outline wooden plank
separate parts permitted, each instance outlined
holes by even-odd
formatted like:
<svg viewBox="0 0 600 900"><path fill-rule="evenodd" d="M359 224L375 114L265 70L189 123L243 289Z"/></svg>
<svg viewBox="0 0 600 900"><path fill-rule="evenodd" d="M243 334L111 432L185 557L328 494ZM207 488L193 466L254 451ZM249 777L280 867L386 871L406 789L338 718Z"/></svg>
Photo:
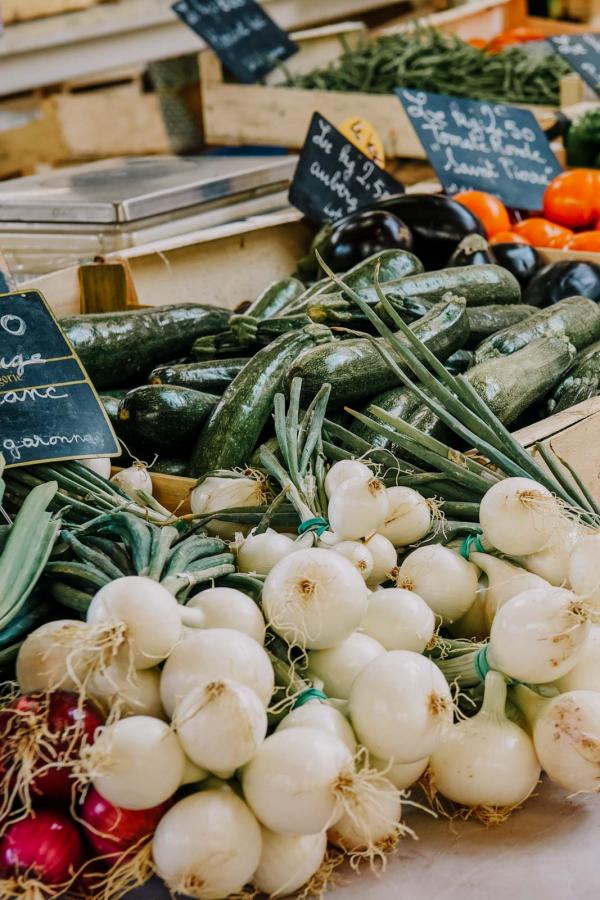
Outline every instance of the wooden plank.
<svg viewBox="0 0 600 900"><path fill-rule="evenodd" d="M2 17L6 25L21 21L25 21L90 8L102 0L2 0L1 5Z"/></svg>
<svg viewBox="0 0 600 900"><path fill-rule="evenodd" d="M595 397L539 421L517 431L513 435L525 446L530 446L536 442L541 441L558 434L568 429L590 417L600 413L600 397Z"/></svg>

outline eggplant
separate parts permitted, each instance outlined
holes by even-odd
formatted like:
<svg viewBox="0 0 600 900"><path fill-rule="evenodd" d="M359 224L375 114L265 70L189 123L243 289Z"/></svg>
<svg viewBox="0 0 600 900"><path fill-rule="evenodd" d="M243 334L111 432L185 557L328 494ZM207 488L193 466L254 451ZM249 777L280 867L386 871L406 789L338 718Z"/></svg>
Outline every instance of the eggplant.
<svg viewBox="0 0 600 900"><path fill-rule="evenodd" d="M511 243L499 243L492 246L493 261L510 271L524 289L543 264L542 258L535 248L526 244L513 242Z"/></svg>
<svg viewBox="0 0 600 900"><path fill-rule="evenodd" d="M373 209L381 209L391 212L402 220L411 232L413 237L413 251L428 270L438 270L444 268L460 242L469 235L478 234L485 237L485 231L481 222L465 207L445 195L416 193L392 195L377 201L369 207Z"/></svg>
<svg viewBox="0 0 600 900"><path fill-rule="evenodd" d="M459 267L469 265L493 264L496 260L494 258L493 253L486 239L478 234L472 234L462 240L450 258L448 263L448 267Z"/></svg>
<svg viewBox="0 0 600 900"><path fill-rule="evenodd" d="M344 272L373 255L387 249L412 250L412 236L406 225L394 213L384 210L363 210L340 219L321 233L323 237L315 242L313 249L318 251L328 265L336 272Z"/></svg>
<svg viewBox="0 0 600 900"><path fill-rule="evenodd" d="M593 263L581 261L563 261L546 265L537 272L528 284L523 298L525 303L538 307L551 305L571 296L579 296L600 302L600 266Z"/></svg>

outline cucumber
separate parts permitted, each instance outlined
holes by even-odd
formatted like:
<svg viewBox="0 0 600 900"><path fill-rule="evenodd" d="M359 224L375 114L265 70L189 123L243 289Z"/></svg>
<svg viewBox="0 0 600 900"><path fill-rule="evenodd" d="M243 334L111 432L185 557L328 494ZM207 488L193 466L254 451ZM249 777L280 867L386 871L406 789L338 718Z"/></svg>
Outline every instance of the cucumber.
<svg viewBox="0 0 600 900"><path fill-rule="evenodd" d="M296 278L290 277L273 283L266 288L249 306L242 314L232 314L229 320L229 326L235 338L242 343L252 342L257 322L264 319L268 319L278 314L302 295L305 290L303 283Z"/></svg>
<svg viewBox="0 0 600 900"><path fill-rule="evenodd" d="M137 448L167 452L173 455L181 455L193 446L201 426L216 405L219 398L213 395L174 385L144 385L129 392L120 402L118 418L120 430L126 440L131 440Z"/></svg>
<svg viewBox="0 0 600 900"><path fill-rule="evenodd" d="M220 395L248 361L246 357L241 358L225 359L157 367L150 373L149 380L150 384L171 384Z"/></svg>
<svg viewBox="0 0 600 900"><path fill-rule="evenodd" d="M532 404L550 391L569 367L575 357L575 348L563 337L542 337L534 340L525 347L509 355L487 359L470 369L465 376L489 407L504 424L510 424Z"/></svg>
<svg viewBox="0 0 600 900"><path fill-rule="evenodd" d="M565 377L557 386L547 405L549 413L556 413L598 395L600 391L600 340L596 342L579 353Z"/></svg>
<svg viewBox="0 0 600 900"><path fill-rule="evenodd" d="M485 338L530 317L536 311L535 307L525 304L508 304L502 305L494 304L490 305L468 308L467 313L470 331L469 345L476 346Z"/></svg>
<svg viewBox="0 0 600 900"><path fill-rule="evenodd" d="M83 364L95 386L100 389L125 385L135 380L145 380L150 370L157 365L187 354L198 337L226 329L230 311L216 307L189 303L134 310L74 316L61 319L60 326Z"/></svg>
<svg viewBox="0 0 600 900"><path fill-rule="evenodd" d="M545 309L537 310L523 321L508 327L486 339L477 349L475 354L476 364L499 354L508 355L524 347L536 338L563 335L579 350L600 338L600 309L597 303L585 297L569 297Z"/></svg>
<svg viewBox="0 0 600 900"><path fill-rule="evenodd" d="M263 429L271 416L274 397L281 388L285 374L298 355L316 342L329 339L332 333L318 325L310 325L305 328L284 334L265 347L258 351L227 388L198 439L191 458L190 470L193 477L199 477L212 470L232 468L247 463Z"/></svg>
<svg viewBox="0 0 600 900"><path fill-rule="evenodd" d="M324 382L331 383L331 402L332 406L363 401L377 393L397 385L397 378L372 342L367 339L359 338L326 344L307 351L292 365L288 375L288 383L296 376L303 378L303 390L312 397ZM438 358L443 360L464 344L468 333L468 328L464 299L451 297L434 308L426 315L410 326L414 332ZM399 364L406 369L405 363Z"/></svg>

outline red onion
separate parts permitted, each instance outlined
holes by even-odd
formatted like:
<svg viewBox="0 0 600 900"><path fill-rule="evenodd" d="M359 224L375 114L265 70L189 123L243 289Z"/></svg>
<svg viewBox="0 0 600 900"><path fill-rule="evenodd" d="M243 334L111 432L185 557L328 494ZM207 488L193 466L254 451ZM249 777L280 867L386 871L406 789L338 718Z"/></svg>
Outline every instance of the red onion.
<svg viewBox="0 0 600 900"><path fill-rule="evenodd" d="M86 828L87 840L98 854L121 853L137 845L143 838L151 835L170 805L169 801L149 809L131 810L115 807L92 787L86 796L80 816Z"/></svg>
<svg viewBox="0 0 600 900"><path fill-rule="evenodd" d="M36 812L9 826L0 840L0 868L3 877L10 881L4 886L8 893L2 896L19 896L19 876L26 876L26 880L21 881L21 888L26 893L27 882L39 881L43 885L63 885L70 881L83 863L84 854L83 845L78 829L68 815L55 809L47 808ZM14 886L9 883L14 877Z"/></svg>

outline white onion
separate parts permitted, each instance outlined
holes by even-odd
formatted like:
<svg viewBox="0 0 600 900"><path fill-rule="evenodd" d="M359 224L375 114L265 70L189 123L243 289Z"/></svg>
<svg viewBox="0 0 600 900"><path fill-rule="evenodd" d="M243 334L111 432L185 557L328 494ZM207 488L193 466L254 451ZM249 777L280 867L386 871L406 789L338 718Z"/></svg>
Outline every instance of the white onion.
<svg viewBox="0 0 600 900"><path fill-rule="evenodd" d="M516 806L526 799L534 789L540 777L540 768L531 739L521 728L506 717L506 682L499 672L489 672L486 677L483 706L475 716L461 720L444 731L431 755L429 769L434 787L443 795L452 801L471 807L488 807L504 809Z"/></svg>
<svg viewBox="0 0 600 900"><path fill-rule="evenodd" d="M309 881L322 865L327 847L327 834L323 832L312 835L295 835L281 834L262 828L262 852L259 865L252 879L252 885L258 891L274 898L292 895Z"/></svg>
<svg viewBox="0 0 600 900"><path fill-rule="evenodd" d="M408 487L394 486L387 489L386 493L389 501L389 510L384 521L377 529L378 533L388 538L395 547L405 547L422 539L429 532L431 525L431 511L428 503L418 492Z"/></svg>
<svg viewBox="0 0 600 900"><path fill-rule="evenodd" d="M160 672L158 668L131 670L122 659L118 659L114 663L94 674L86 691L87 695L107 712L111 710L118 712L119 716L141 715L164 719L165 714L160 697Z"/></svg>
<svg viewBox="0 0 600 900"><path fill-rule="evenodd" d="M286 834L317 834L333 824L343 811L340 792L352 779L353 768L352 755L344 743L333 735L317 728L299 727L276 732L265 740L255 755L242 772L242 785L246 802L261 823L273 831Z"/></svg>
<svg viewBox="0 0 600 900"><path fill-rule="evenodd" d="M308 655L309 669L312 674L322 681L325 693L330 697L344 700L349 698L353 682L360 671L375 658L385 653L385 649L378 641L367 635L359 632L355 632L334 648L322 650L313 650Z"/></svg>
<svg viewBox="0 0 600 900"><path fill-rule="evenodd" d="M404 830L400 823L401 811L401 797L397 788L382 775L378 775L372 782L365 785L359 785L347 795L345 812L328 831L329 841L351 854L357 853L372 860L391 851Z"/></svg>
<svg viewBox="0 0 600 900"><path fill-rule="evenodd" d="M476 598L467 612L459 619L452 623L448 623L447 627L450 634L455 638L476 639L481 640L489 635L489 627L487 621L487 591L488 579L484 574L479 580Z"/></svg>
<svg viewBox="0 0 600 900"><path fill-rule="evenodd" d="M170 655L162 671L160 688L163 705L168 715L172 716L179 700L189 691L202 682L226 678L241 682L254 690L266 708L269 702L274 688L273 669L267 654L257 642L243 633L232 629L214 628L187 634Z"/></svg>
<svg viewBox="0 0 600 900"><path fill-rule="evenodd" d="M600 787L600 692L584 690L570 691L549 700L542 698L524 686L517 686L513 693L520 708L525 714L532 732L536 753L543 769L553 781L568 791L597 792Z"/></svg>
<svg viewBox="0 0 600 900"><path fill-rule="evenodd" d="M322 649L339 644L359 626L367 610L368 590L361 576L346 558L329 550L313 548L298 551L280 560L266 577L262 594L263 611L272 628L290 644L310 649Z"/></svg>
<svg viewBox="0 0 600 900"><path fill-rule="evenodd" d="M192 597L186 604L186 609L192 609L201 611L203 615L202 628L225 628L232 629L245 633L263 646L265 633L265 625L263 617L257 604L247 595L236 589L224 587L217 587L204 590Z"/></svg>
<svg viewBox="0 0 600 900"><path fill-rule="evenodd" d="M365 539L365 545L371 554L373 562L373 567L370 575L367 580L367 584L371 589L385 581L390 579L392 571L397 565L397 553L395 548L391 541L383 535L377 532Z"/></svg>
<svg viewBox="0 0 600 900"><path fill-rule="evenodd" d="M477 596L478 584L478 571L475 565L467 561L457 553L439 544L420 547L409 553L403 561L398 574L398 586L415 591L442 620L444 624L453 622L462 617L470 608Z"/></svg>
<svg viewBox="0 0 600 900"><path fill-rule="evenodd" d="M342 482L331 495L328 506L328 519L335 534L345 540L355 540L365 537L378 529L388 515L389 503L386 488L381 480L373 476L368 481L361 477L352 478Z"/></svg>
<svg viewBox="0 0 600 900"><path fill-rule="evenodd" d="M534 684L540 684L558 679L575 665L582 651L590 630L589 612L574 593L561 588L549 587L526 591L507 601L496 614L491 628L488 658L491 667L518 681Z"/></svg>
<svg viewBox="0 0 600 900"><path fill-rule="evenodd" d="M449 687L440 670L428 659L412 651L390 651L374 660L359 673L354 682L349 701L351 722L359 740L373 755L403 763L413 762L431 754L443 731L452 721L453 706Z"/></svg>
<svg viewBox="0 0 600 900"><path fill-rule="evenodd" d="M157 872L172 892L204 900L217 900L241 891L245 884L250 882L260 860L262 848L262 839L259 825L245 804L233 791L224 788L205 790L191 795L176 803L161 819L154 834L152 852Z"/></svg>
<svg viewBox="0 0 600 900"><path fill-rule="evenodd" d="M382 772L385 777L389 781L398 789L403 790L410 787L418 781L427 768L429 761L428 756L411 763L399 763L370 755L370 761L371 765Z"/></svg>
<svg viewBox="0 0 600 900"><path fill-rule="evenodd" d="M224 678L199 684L186 694L177 705L173 722L183 749L193 763L214 773L232 773L250 760L264 739L267 731L267 716L263 704L252 689L238 682Z"/></svg>
<svg viewBox="0 0 600 900"><path fill-rule="evenodd" d="M368 610L361 627L366 634L375 639L387 650L412 650L420 654L430 642L435 631L435 617L428 605L414 592L397 588L387 588L370 594Z"/></svg>
<svg viewBox="0 0 600 900"><path fill-rule="evenodd" d="M567 521L564 525L560 523L556 528L552 537L544 548L536 553L524 557L518 561L529 571L539 576L552 585L562 587L569 587L568 569L571 553L582 533L580 526Z"/></svg>
<svg viewBox="0 0 600 900"><path fill-rule="evenodd" d="M90 628L83 622L65 619L48 622L36 629L27 636L18 653L16 664L16 675L19 686L23 693L54 690L60 688L64 690L78 690L85 680L93 659L91 651L85 647Z"/></svg>
<svg viewBox="0 0 600 900"><path fill-rule="evenodd" d="M355 459L345 459L337 462L332 465L326 475L324 485L327 497L330 498L336 489L344 482L354 478L362 478L367 481L373 476L373 472L367 465L360 461Z"/></svg>
<svg viewBox="0 0 600 900"><path fill-rule="evenodd" d="M600 533L585 535L579 538L571 553L568 566L568 579L573 590L579 595L589 600L594 606L596 611L600 609Z"/></svg>
<svg viewBox="0 0 600 900"><path fill-rule="evenodd" d="M266 532L259 534L250 533L248 537L243 540L237 551L237 562L239 571L266 575L280 559L297 549L294 541L289 536L278 533L269 528Z"/></svg>
<svg viewBox="0 0 600 900"><path fill-rule="evenodd" d="M142 491L152 496L153 490L152 480L147 468L143 463L135 462L132 466L121 470L111 477L111 481L119 487L129 496L133 499L137 501L139 492Z"/></svg>
<svg viewBox="0 0 600 900"><path fill-rule="evenodd" d="M548 583L536 575L506 561L485 553L470 551L469 558L487 575L488 581L485 604L485 617L489 629L497 611L502 605L513 597L530 589L549 587Z"/></svg>
<svg viewBox="0 0 600 900"><path fill-rule="evenodd" d="M256 479L247 477L231 478L216 476L209 476L193 489L190 496L190 506L194 514L205 515L223 510L235 508L259 506L264 502L265 496L264 485ZM206 526L209 533L216 534L227 540L233 540L237 532L245 534L250 530L250 526L245 526L239 523L212 519Z"/></svg>
<svg viewBox="0 0 600 900"><path fill-rule="evenodd" d="M332 551L338 553L348 559L357 570L363 579L367 581L373 569L373 558L369 550L364 543L357 541L341 541L332 547Z"/></svg>
<svg viewBox="0 0 600 900"><path fill-rule="evenodd" d="M559 690L563 692L578 690L591 690L600 691L600 626L593 625L576 664L555 683Z"/></svg>
<svg viewBox="0 0 600 900"><path fill-rule="evenodd" d="M186 757L185 761L184 770L181 783L182 786L201 782L207 779L210 773L204 769L197 766Z"/></svg>
<svg viewBox="0 0 600 900"><path fill-rule="evenodd" d="M96 458L83 459L77 460L80 464L104 478L108 480L110 479L111 469L111 459L108 457L94 457Z"/></svg>
<svg viewBox="0 0 600 900"><path fill-rule="evenodd" d="M480 523L485 533L486 537L497 550L512 556L525 556L542 550L549 542L556 527L562 520L560 509L554 497L544 486L528 478L513 477L502 480L493 485L485 494L480 503Z"/></svg>
<svg viewBox="0 0 600 900"><path fill-rule="evenodd" d="M147 809L163 803L173 795L182 782L185 765L185 756L178 739L165 722L148 716L134 716L103 727L99 732L93 744L85 750L84 765L96 790L113 805L132 810Z"/></svg>
<svg viewBox="0 0 600 900"><path fill-rule="evenodd" d="M89 625L123 627L125 631L123 637L131 654L134 666L140 669L154 667L168 656L181 636L181 610L174 596L164 586L149 578L138 576L125 576L109 583L100 589L90 603L86 616Z"/></svg>
<svg viewBox="0 0 600 900"><path fill-rule="evenodd" d="M276 729L277 732L290 728L301 727L309 727L323 730L340 739L348 748L353 756L356 750L356 739L348 721L340 711L328 703L313 699L294 709L280 721Z"/></svg>

